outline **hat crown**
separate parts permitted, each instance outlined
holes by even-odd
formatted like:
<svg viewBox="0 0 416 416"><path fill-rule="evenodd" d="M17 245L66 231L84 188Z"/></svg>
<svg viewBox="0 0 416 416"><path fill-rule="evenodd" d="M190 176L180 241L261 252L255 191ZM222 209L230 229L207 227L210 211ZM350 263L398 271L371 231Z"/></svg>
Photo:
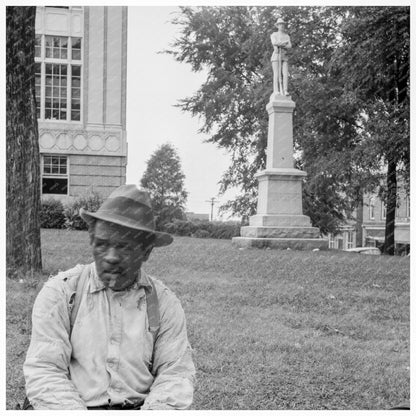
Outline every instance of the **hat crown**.
<svg viewBox="0 0 416 416"><path fill-rule="evenodd" d="M121 186L116 189L110 194L108 198L114 198L121 197L128 198L132 200L140 203L152 208L151 201L150 197L148 192L140 189L134 184L127 184Z"/></svg>
<svg viewBox="0 0 416 416"><path fill-rule="evenodd" d="M149 231L155 231L155 224L151 202L148 192L138 189L136 185L130 184L128 185L122 185L111 193L109 197L105 200L96 213L97 215L106 214L121 218L138 227L139 226Z"/></svg>
<svg viewBox="0 0 416 416"><path fill-rule="evenodd" d="M166 233L156 231L155 221L150 196L148 192L140 189L134 184L127 184L119 187L113 191L96 212L92 213L81 208L80 213L81 217L88 222L90 218L111 222L128 228L154 233L156 237L155 246L169 245L173 240L172 236Z"/></svg>

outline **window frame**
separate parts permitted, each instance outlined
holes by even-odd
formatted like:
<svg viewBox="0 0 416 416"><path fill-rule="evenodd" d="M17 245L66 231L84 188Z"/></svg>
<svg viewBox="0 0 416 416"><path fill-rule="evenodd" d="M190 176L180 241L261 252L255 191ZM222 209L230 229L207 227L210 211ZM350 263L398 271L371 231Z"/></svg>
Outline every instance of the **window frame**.
<svg viewBox="0 0 416 416"><path fill-rule="evenodd" d="M338 235L336 239L335 240L335 248L339 250L344 250L345 245L344 244L344 240L342 235Z"/></svg>
<svg viewBox="0 0 416 416"><path fill-rule="evenodd" d="M410 219L410 196L408 195L406 195L405 200L405 218Z"/></svg>
<svg viewBox="0 0 416 416"><path fill-rule="evenodd" d="M328 249L329 248L335 248L335 240L334 235L333 233L329 233Z"/></svg>
<svg viewBox="0 0 416 416"><path fill-rule="evenodd" d="M387 211L387 207L385 203L381 202L381 220L385 220L386 219Z"/></svg>
<svg viewBox="0 0 416 416"><path fill-rule="evenodd" d="M69 180L70 176L69 169L69 155L63 154L43 153L41 159L41 196L48 195L58 195L69 196ZM44 193L43 190L43 178L50 179L54 179L58 178L67 180L67 190L66 194L62 194ZM66 158L66 174L58 173L45 173L45 157L56 158ZM51 163L51 167L53 167L53 163ZM60 166L60 161L58 165Z"/></svg>
<svg viewBox="0 0 416 416"><path fill-rule="evenodd" d="M83 76L83 68L84 64L83 60L84 42L84 38L80 36L62 36L36 33L37 40L40 36L40 56L35 56L35 63L40 65L40 106L37 105L37 112L39 108L39 115L38 120L42 122L51 123L70 123L83 124L83 86L84 81ZM61 119L45 118L46 114L46 64L57 65L62 65L66 66L66 119ZM46 57L46 37L57 38L67 38L67 59ZM72 87L73 83L73 76L72 74L74 66L79 67L80 74L79 77L80 81L79 92L80 97L76 99L79 103L79 110L73 110ZM74 39L80 40L80 59L73 59L72 45ZM79 120L72 119L72 111L79 111ZM58 111L63 111L60 106ZM57 79L62 80L61 75ZM51 100L55 97L52 94ZM38 100L38 95L35 99Z"/></svg>
<svg viewBox="0 0 416 416"><path fill-rule="evenodd" d="M352 230L347 230L346 232L347 236L346 243L347 241L346 248L349 249L354 248L354 231Z"/></svg>
<svg viewBox="0 0 416 416"><path fill-rule="evenodd" d="M371 197L369 201L369 219L371 220L375 220L375 204L374 197Z"/></svg>

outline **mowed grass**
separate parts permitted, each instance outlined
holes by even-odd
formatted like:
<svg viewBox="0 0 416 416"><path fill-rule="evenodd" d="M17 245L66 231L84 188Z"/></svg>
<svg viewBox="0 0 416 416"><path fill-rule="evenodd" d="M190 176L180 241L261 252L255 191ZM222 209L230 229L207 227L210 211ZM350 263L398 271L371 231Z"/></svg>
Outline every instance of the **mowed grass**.
<svg viewBox="0 0 416 416"><path fill-rule="evenodd" d="M159 278L178 295L186 312L189 336L197 369L197 380L193 409L386 409L409 399L410 392L409 325L409 257L366 256L335 251L321 252L303 252L250 249L241 251L228 240L212 240L177 237L172 245L155 250L143 269ZM87 232L42 230L42 250L45 275L22 282L7 280L7 408L11 408L25 397L22 367L30 335L30 311L37 292L41 286L36 280L45 280L48 275L92 260Z"/></svg>

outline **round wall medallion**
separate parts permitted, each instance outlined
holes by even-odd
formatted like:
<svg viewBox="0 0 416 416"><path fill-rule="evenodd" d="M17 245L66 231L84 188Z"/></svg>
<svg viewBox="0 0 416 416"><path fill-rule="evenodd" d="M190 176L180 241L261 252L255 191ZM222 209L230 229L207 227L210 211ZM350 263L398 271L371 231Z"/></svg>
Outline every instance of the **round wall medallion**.
<svg viewBox="0 0 416 416"><path fill-rule="evenodd" d="M71 144L71 139L68 134L64 133L62 133L58 136L57 141L57 145L60 149L64 150L69 148Z"/></svg>
<svg viewBox="0 0 416 416"><path fill-rule="evenodd" d="M85 137L82 135L80 134L76 136L73 143L75 148L78 150L82 150L86 147L87 143L87 141Z"/></svg>
<svg viewBox="0 0 416 416"><path fill-rule="evenodd" d="M89 139L89 143L88 143L91 150L97 151L103 148L103 140L100 136L96 135L94 135Z"/></svg>
<svg viewBox="0 0 416 416"><path fill-rule="evenodd" d="M44 133L40 138L40 147L43 148L48 149L52 148L55 144L55 139L53 135L49 133Z"/></svg>
<svg viewBox="0 0 416 416"><path fill-rule="evenodd" d="M114 152L118 150L120 146L119 140L117 137L113 136L109 136L106 140L106 144L105 146L108 151L110 151Z"/></svg>

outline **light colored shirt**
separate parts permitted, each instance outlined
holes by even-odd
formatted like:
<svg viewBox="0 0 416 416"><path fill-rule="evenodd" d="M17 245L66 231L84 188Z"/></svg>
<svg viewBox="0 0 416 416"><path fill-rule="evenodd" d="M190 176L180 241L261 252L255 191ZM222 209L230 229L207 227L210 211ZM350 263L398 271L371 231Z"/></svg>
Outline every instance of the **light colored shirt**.
<svg viewBox="0 0 416 416"><path fill-rule="evenodd" d="M160 328L153 346L153 336L148 330L145 290L152 290L148 275L141 272L136 283L127 290L116 292L106 288L100 280L93 263L71 334L69 304L72 291L68 283L72 279L78 279L83 267L79 265L48 280L40 292L34 304L32 316L32 336L23 370L26 381L26 395L35 409L85 409L89 407L113 404L144 402L142 409L186 409L191 405L193 398L193 385L195 373L191 349L187 336L185 316L179 301L174 294L159 281L152 278L158 297L160 312Z"/></svg>

